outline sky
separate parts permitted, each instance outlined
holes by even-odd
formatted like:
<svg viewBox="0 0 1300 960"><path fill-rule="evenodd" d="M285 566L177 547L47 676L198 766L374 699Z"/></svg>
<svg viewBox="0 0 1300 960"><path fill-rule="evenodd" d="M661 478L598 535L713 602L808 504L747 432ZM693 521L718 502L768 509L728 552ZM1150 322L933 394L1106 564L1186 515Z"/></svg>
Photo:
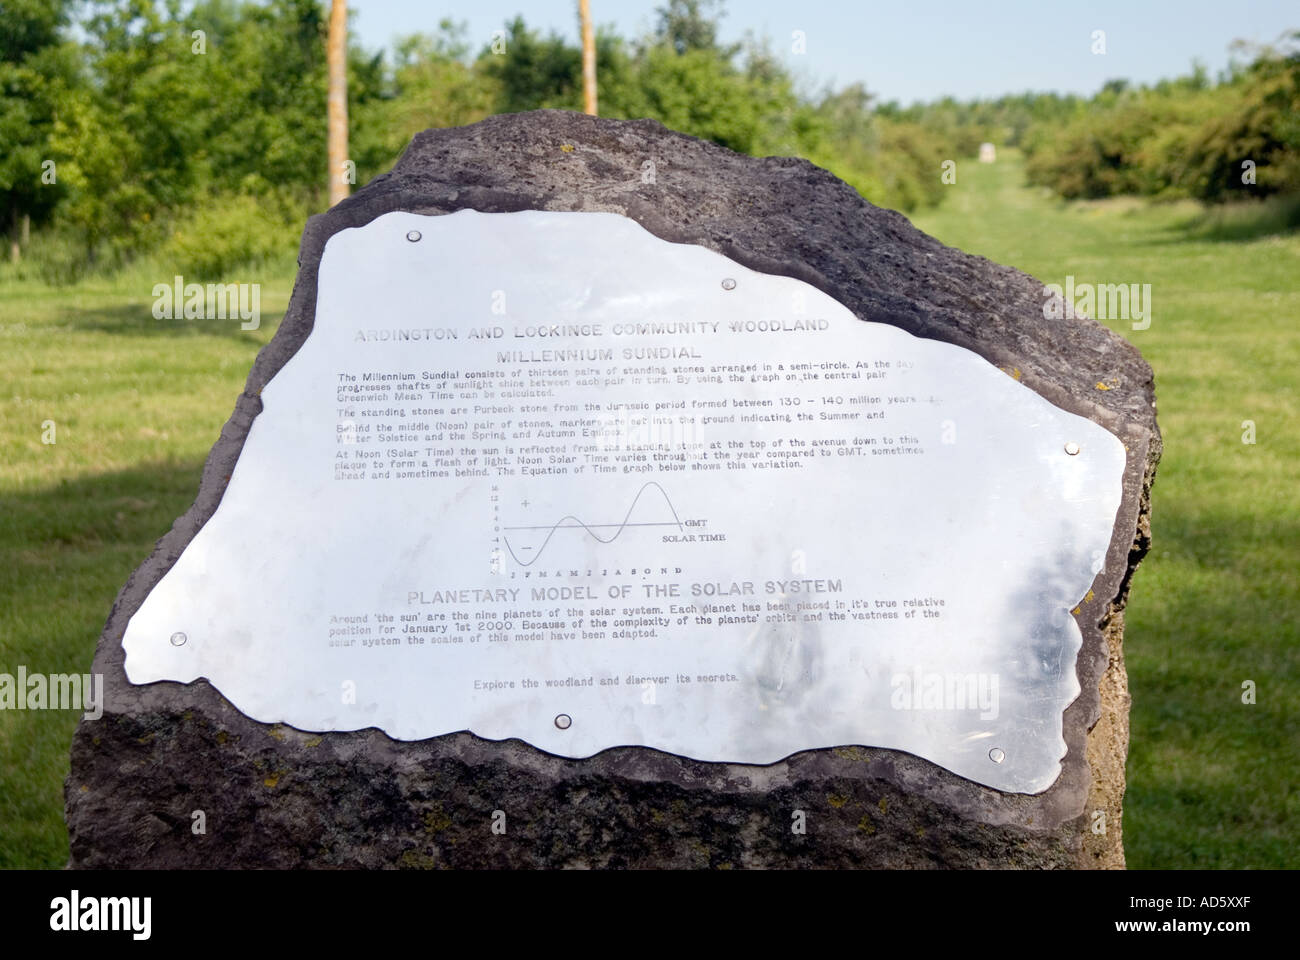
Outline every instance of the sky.
<svg viewBox="0 0 1300 960"><path fill-rule="evenodd" d="M738 41L749 31L768 38L809 91L859 82L882 100L908 103L951 95L963 100L1032 90L1090 94L1111 78L1125 78L1139 84L1188 73L1195 58L1206 64L1212 76L1228 64L1233 39L1273 44L1285 30L1300 30L1300 4L1295 0L1116 0L1016 0L879 2L875 0L728 0L723 9L721 40ZM368 49L388 48L396 34L435 31L442 17L468 23L471 46L476 50L518 12L531 27L558 31L577 44L576 0L349 0L353 33ZM613 25L628 38L649 31L662 0L590 0L594 22ZM806 53L793 53L795 30L804 32ZM1093 53L1095 31L1104 31L1104 53Z"/></svg>

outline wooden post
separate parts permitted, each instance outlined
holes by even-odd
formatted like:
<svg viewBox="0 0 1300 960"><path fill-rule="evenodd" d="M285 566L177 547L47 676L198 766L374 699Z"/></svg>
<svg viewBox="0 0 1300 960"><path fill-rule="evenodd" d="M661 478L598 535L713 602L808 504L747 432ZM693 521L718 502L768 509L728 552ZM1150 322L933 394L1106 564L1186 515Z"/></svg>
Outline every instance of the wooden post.
<svg viewBox="0 0 1300 960"><path fill-rule="evenodd" d="M345 177L345 165L348 159L347 85L346 66L346 0L333 0L329 19L327 49L328 81L328 161L329 203L331 207L349 195L349 184Z"/></svg>
<svg viewBox="0 0 1300 960"><path fill-rule="evenodd" d="M597 104L596 69L594 30L590 14L589 0L579 0L579 12L581 24L582 46L582 61L584 96L584 113L594 116L598 115Z"/></svg>

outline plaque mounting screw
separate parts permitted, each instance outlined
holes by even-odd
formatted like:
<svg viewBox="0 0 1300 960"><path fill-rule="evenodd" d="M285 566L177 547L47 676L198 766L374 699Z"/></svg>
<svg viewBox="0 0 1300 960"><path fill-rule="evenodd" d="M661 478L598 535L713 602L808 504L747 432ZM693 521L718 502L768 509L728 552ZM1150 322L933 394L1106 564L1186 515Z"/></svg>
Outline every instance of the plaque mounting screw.
<svg viewBox="0 0 1300 960"><path fill-rule="evenodd" d="M183 632L174 632L170 638L170 643L174 646L178 647L184 645L187 641L187 635Z"/></svg>
<svg viewBox="0 0 1300 960"><path fill-rule="evenodd" d="M725 290L729 291L735 289L736 285L737 285L735 280L731 278L722 279L721 287Z"/></svg>
<svg viewBox="0 0 1300 960"><path fill-rule="evenodd" d="M1003 762L1006 756L1003 750L996 747L990 750L989 755L990 760L996 764L999 764Z"/></svg>
<svg viewBox="0 0 1300 960"><path fill-rule="evenodd" d="M556 727L562 730L567 730L572 725L572 720L570 716L566 714L561 714L556 716L554 722Z"/></svg>
<svg viewBox="0 0 1300 960"><path fill-rule="evenodd" d="M1066 443L1064 448L1066 453L1071 456L1076 456L1081 452L1081 448L1079 444L1073 441L1071 441Z"/></svg>
<svg viewBox="0 0 1300 960"><path fill-rule="evenodd" d="M417 242L422 239L422 234L416 230L411 230L406 235L406 239L411 242Z"/></svg>

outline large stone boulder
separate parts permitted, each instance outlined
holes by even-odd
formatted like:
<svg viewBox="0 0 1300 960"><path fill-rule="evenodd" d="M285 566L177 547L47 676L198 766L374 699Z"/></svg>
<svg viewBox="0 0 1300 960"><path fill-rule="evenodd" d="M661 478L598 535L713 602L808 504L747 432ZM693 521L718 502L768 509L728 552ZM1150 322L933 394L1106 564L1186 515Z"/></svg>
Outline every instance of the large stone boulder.
<svg viewBox="0 0 1300 960"><path fill-rule="evenodd" d="M894 212L874 207L833 175L801 159L746 157L648 121L602 120L568 112L540 111L419 134L394 168L306 226L292 301L277 334L260 355L208 460L196 500L121 590L96 650L93 669L105 677L105 714L77 727L65 795L73 867L1122 867L1121 812L1128 731L1128 698L1122 646L1123 614L1132 573L1149 544L1149 495L1160 448L1150 368L1130 344L1091 320L1045 320L1043 284L1018 271L942 245ZM703 245L758 271L801 278L867 319L970 349L1064 410L1089 418L1118 436L1127 450L1122 502L1103 569L1076 615L1084 640L1076 665L1081 694L1064 713L1065 754L1059 779L1041 795L1003 793L968 781L916 756L858 745L807 751L767 766L703 763L644 748L620 747L580 761L548 755L518 740L492 743L464 732L417 742L397 742L378 730L318 734L255 722L237 711L206 681L133 686L124 674L123 636L128 620L218 506L251 424L261 411L260 392L313 331L319 261L330 235L393 211L442 214L466 208L487 212L536 210L612 212L630 217L663 240ZM493 810L508 810L510 827L504 836L491 831ZM791 832L793 810L806 811L807 832ZM192 829L201 809L206 832Z"/></svg>

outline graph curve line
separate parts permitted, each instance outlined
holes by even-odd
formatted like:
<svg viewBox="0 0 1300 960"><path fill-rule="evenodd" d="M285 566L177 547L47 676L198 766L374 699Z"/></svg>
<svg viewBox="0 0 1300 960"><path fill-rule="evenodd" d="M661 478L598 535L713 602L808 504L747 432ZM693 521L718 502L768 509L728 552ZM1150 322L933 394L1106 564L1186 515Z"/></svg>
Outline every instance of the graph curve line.
<svg viewBox="0 0 1300 960"><path fill-rule="evenodd" d="M503 541L513 560L521 566L530 566L539 559L557 530L568 520L573 520L589 535L602 544L613 542L625 529L632 514L645 491L653 486L659 491L670 511L679 530L684 529L682 523L668 494L657 481L647 481L640 489L634 497L622 521L615 532L607 539L599 537L581 518L571 514L564 516L553 525L532 559L527 561L521 560L515 553L509 542L508 536L503 536Z"/></svg>

